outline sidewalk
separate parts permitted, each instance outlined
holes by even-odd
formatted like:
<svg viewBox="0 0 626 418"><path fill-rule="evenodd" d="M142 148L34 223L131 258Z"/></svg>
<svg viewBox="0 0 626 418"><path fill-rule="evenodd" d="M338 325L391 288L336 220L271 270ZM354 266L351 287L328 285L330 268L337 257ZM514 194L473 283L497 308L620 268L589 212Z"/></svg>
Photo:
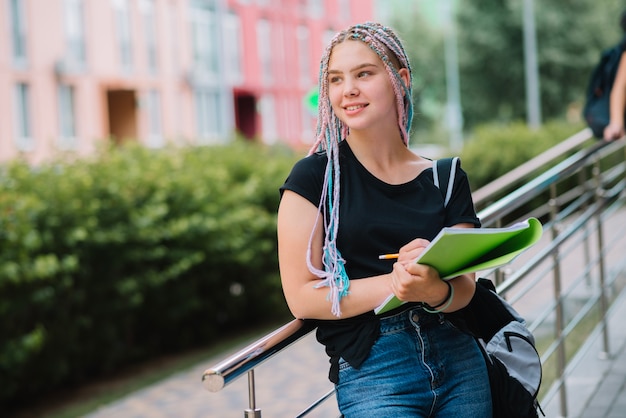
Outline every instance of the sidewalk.
<svg viewBox="0 0 626 418"><path fill-rule="evenodd" d="M246 376L242 376L218 393L211 393L204 389L201 380L204 371L223 359L220 357L207 360L196 366L140 391L131 394L117 402L102 407L85 417L90 418L241 418L248 407L248 389ZM295 343L292 347L255 369L256 393L256 407L260 409L263 417L276 418L286 418L296 416L310 404L318 399L332 389L332 385L327 378L329 363L323 348L314 338L313 332ZM308 417L315 418L330 418L340 416L332 397Z"/></svg>
<svg viewBox="0 0 626 418"><path fill-rule="evenodd" d="M609 356L605 359L601 358L602 348L602 336L599 329L595 330L592 336L573 361L574 367L566 382L566 394L567 416L577 418L626 418L626 328L623 324L626 317L626 291L614 304L608 321L609 333ZM542 407L548 418L560 417L559 409L560 399L558 394Z"/></svg>

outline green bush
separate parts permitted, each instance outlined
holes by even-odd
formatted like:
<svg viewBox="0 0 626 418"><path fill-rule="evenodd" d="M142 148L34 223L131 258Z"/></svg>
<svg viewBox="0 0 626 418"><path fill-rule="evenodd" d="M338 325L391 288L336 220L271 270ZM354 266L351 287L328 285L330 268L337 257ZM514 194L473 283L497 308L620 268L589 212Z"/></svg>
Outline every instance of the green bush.
<svg viewBox="0 0 626 418"><path fill-rule="evenodd" d="M296 157L280 150L238 142L223 146L151 150L135 145L103 149L93 160L61 161L33 168L22 162L14 162L0 168L0 314L4 320L0 323L0 409L63 385L74 384L117 369L130 362L215 341L223 333L284 317L288 314L280 286L276 250L276 213L279 196L278 191Z"/></svg>
<svg viewBox="0 0 626 418"><path fill-rule="evenodd" d="M535 130L530 128L522 121L506 125L495 123L482 125L475 129L470 138L464 146L460 156L465 170L468 171L472 190L477 189L496 179L534 157L563 141L583 128L581 125L564 122L550 122L543 124L541 128Z"/></svg>

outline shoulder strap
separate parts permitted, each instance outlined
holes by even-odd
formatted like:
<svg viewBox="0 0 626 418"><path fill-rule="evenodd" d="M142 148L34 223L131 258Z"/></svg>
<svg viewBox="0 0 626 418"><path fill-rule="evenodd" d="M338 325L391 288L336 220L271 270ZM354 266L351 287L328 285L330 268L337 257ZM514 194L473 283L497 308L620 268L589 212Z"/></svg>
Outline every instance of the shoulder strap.
<svg viewBox="0 0 626 418"><path fill-rule="evenodd" d="M433 164L433 177L435 186L439 188L444 198L444 207L446 207L451 197L455 179L456 169L458 165L459 157L454 157L452 158L447 158L435 160Z"/></svg>

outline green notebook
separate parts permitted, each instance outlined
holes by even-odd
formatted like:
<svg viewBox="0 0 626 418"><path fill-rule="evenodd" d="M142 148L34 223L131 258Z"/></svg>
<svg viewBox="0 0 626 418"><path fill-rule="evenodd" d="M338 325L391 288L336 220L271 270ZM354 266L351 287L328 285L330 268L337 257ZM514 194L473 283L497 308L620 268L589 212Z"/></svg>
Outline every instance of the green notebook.
<svg viewBox="0 0 626 418"><path fill-rule="evenodd" d="M450 279L460 275L498 267L508 263L525 250L534 244L541 238L543 230L540 222L535 218L528 219L505 228L455 228L451 227L443 228L424 250L416 262L434 267L438 270L442 279ZM390 295L374 312L378 314L386 312L405 303L397 299L394 295Z"/></svg>

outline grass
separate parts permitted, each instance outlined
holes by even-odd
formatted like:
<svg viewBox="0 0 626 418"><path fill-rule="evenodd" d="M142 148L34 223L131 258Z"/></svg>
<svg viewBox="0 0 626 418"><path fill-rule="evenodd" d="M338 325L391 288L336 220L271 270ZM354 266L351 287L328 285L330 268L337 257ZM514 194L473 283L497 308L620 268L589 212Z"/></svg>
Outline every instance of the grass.
<svg viewBox="0 0 626 418"><path fill-rule="evenodd" d="M135 391L140 390L209 359L215 357L221 358L234 353L235 348L257 339L288 321L284 321L263 327L263 329L247 330L236 336L229 337L212 346L151 360L141 364L135 365L115 374L78 388L66 389L53 393L12 415L13 418L73 418L87 414L94 411L99 407L120 399Z"/></svg>

